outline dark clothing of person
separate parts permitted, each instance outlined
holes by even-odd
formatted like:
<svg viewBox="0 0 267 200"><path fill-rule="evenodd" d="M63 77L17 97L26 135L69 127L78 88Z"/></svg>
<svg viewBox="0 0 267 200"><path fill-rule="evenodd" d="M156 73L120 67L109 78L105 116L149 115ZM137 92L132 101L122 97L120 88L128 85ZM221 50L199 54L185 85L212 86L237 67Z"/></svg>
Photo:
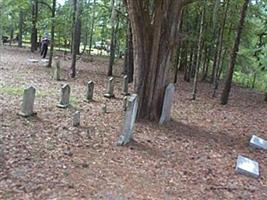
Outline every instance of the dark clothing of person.
<svg viewBox="0 0 267 200"><path fill-rule="evenodd" d="M49 40L46 38L42 40L41 51L41 56L44 58L46 58L47 52L48 50Z"/></svg>

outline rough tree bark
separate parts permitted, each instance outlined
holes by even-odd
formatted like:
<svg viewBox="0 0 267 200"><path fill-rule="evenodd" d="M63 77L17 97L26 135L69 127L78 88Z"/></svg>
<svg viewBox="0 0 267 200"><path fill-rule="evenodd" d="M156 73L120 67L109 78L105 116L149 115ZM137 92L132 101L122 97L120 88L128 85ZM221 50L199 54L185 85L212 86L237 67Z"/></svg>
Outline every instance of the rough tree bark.
<svg viewBox="0 0 267 200"><path fill-rule="evenodd" d="M226 105L228 102L229 95L231 88L232 81L234 69L235 64L238 50L239 50L239 46L241 37L241 34L243 29L246 13L248 7L249 1L250 0L244 0L244 2L241 10L240 19L237 29L236 33L236 37L232 51L230 55L231 56L230 59L227 72L226 75L224 88L221 97L221 103L222 105Z"/></svg>
<svg viewBox="0 0 267 200"><path fill-rule="evenodd" d="M164 95L165 87L170 81L168 76L171 58L178 41L178 33L177 29L181 10L184 4L192 1L157 0L152 2L149 1L137 0L127 0L127 4L129 16L131 22L133 37L134 61L135 70L134 79L135 82L134 87L136 93L138 94L139 102L137 117L139 119L147 119L153 121L158 121L161 114ZM153 2L153 7L149 5Z"/></svg>
<svg viewBox="0 0 267 200"><path fill-rule="evenodd" d="M115 45L116 31L115 24L117 19L117 15L115 7L115 0L111 0L111 37L110 52L109 63L108 67L108 71L107 76L112 76L113 66L115 57L115 53L116 43Z"/></svg>

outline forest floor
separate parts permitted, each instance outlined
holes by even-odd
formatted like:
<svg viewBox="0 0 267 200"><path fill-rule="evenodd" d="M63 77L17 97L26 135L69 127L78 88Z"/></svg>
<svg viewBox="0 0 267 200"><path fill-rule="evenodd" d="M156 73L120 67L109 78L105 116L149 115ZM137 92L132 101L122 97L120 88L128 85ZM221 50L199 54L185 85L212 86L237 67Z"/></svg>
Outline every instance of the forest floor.
<svg viewBox="0 0 267 200"><path fill-rule="evenodd" d="M35 199L39 200L54 199L106 199L110 200L139 199L187 199L199 200L204 199L216 200L223 199L252 199L267 200L267 152L251 149L248 144L251 135L255 133L267 140L267 104L263 100L263 94L251 90L233 86L229 103L226 107L219 104L219 98L211 98L212 88L209 83L200 83L196 101L190 101L192 84L180 81L177 85L172 112L172 121L163 126L148 122L138 122L135 126L133 142L124 147L115 146L122 129L124 115L123 106L121 66L119 61L114 68L115 80L115 99L107 100L102 96L105 90L106 70L108 64L107 59L96 57L91 62L87 62L83 59L79 60L77 66L78 71L77 78L71 80L68 76L70 62L61 58L61 73L62 81L53 81L52 76L52 70L38 64L28 64L27 59L32 58L40 59L38 53L34 54L25 49L10 48L6 47L0 51L0 161L0 199ZM23 89L28 85L32 85L38 90L34 108L37 113L34 117L24 118L17 115L20 109ZM256 179L235 173L235 164L238 155L242 155L258 161L260 165L260 178ZM55 107L59 101L61 83L69 83L71 87L71 107L67 109L62 109ZM89 80L95 81L94 101L90 103L83 102L86 84ZM77 110L81 110L81 126L76 128L72 126L71 115ZM101 107L107 102L107 114L101 113Z"/></svg>

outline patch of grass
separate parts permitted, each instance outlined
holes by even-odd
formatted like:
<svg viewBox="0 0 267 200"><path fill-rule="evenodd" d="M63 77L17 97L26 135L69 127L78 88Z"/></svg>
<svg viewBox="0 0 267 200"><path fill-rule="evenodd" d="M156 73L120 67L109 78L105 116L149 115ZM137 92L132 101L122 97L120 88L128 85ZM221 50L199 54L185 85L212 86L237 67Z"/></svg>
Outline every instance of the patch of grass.
<svg viewBox="0 0 267 200"><path fill-rule="evenodd" d="M78 104L78 99L75 97L71 96L70 99L70 103L73 107L74 106Z"/></svg>
<svg viewBox="0 0 267 200"><path fill-rule="evenodd" d="M25 88L21 87L4 86L0 86L0 93L2 93L14 96L22 96ZM37 90L36 92L36 96L39 97L46 97L50 95L50 96L54 94L50 92Z"/></svg>

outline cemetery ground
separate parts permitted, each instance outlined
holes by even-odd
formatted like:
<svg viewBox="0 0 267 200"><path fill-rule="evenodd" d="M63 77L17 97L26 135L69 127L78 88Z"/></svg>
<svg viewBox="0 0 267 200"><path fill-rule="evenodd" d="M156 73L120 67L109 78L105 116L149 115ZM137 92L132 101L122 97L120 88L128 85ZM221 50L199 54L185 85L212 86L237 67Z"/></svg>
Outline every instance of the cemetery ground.
<svg viewBox="0 0 267 200"><path fill-rule="evenodd" d="M85 59L79 59L77 67L78 71L77 78L71 80L68 76L70 61L60 57L61 65L61 81L56 81L52 79L53 70L36 63L28 64L27 59L32 58L40 59L39 53L31 54L27 49L8 48L1 49L0 72L0 189L0 199L112 199L116 200L133 199L255 199L267 200L267 151L255 150L249 147L249 140L253 133L267 139L267 105L263 100L263 95L254 91L234 86L231 93L230 103L226 106L219 105L218 98L211 98L212 92L212 86L207 83L200 83L196 102L191 100L191 84L181 81L177 84L172 111L172 120L164 125L142 121L135 124L133 140L127 145L122 147L115 146L122 129L124 116L123 105L121 65L122 61L117 62L114 68L115 86L114 90L115 98L108 100L104 98L106 74L108 60L100 57L94 57L90 63ZM256 179L235 173L235 163L239 154L260 162L260 178ZM24 118L17 115L20 110L24 86L33 85L36 89L36 96L34 108L38 115L28 118ZM61 109L56 106L59 101L60 89L62 83L68 83L71 88L71 107L67 109ZM95 81L93 101L89 103L84 101L86 85L89 80ZM81 127L72 127L72 114L78 110L81 114ZM106 101L107 113L102 113L101 109ZM132 83L128 91L132 92Z"/></svg>

